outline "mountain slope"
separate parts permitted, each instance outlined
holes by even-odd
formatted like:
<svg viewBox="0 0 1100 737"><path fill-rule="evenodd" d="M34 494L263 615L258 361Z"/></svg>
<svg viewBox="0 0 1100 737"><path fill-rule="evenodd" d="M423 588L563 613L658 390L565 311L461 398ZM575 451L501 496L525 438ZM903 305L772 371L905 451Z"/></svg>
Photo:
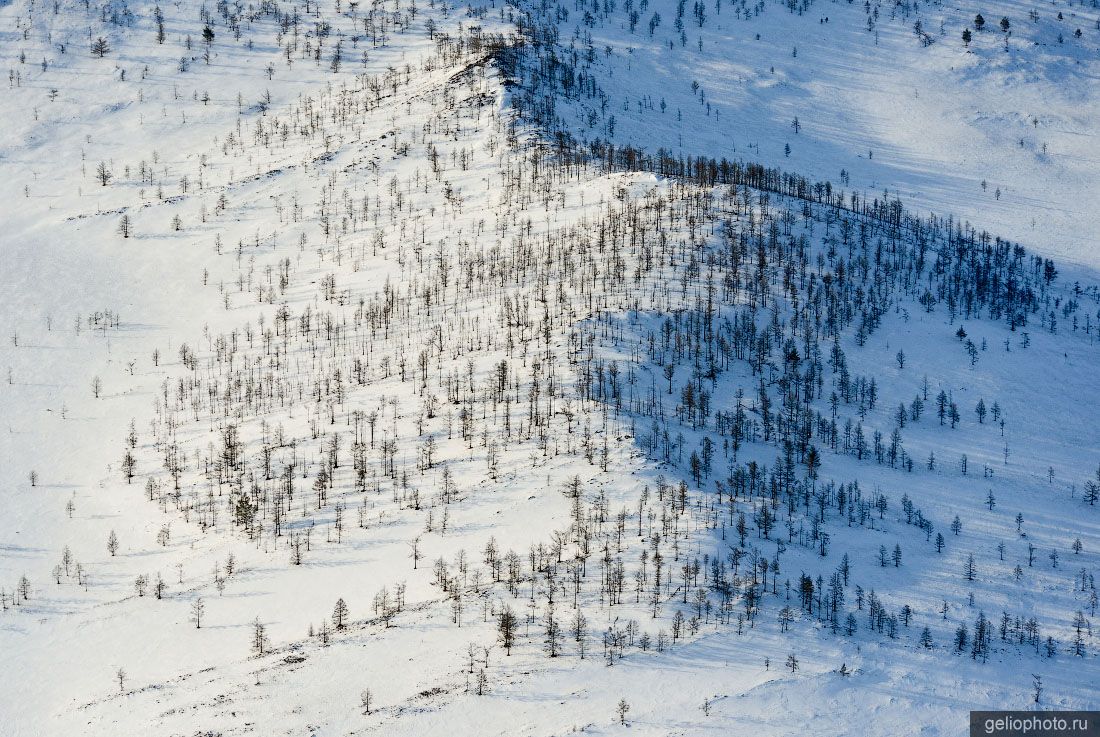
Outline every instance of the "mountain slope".
<svg viewBox="0 0 1100 737"><path fill-rule="evenodd" d="M1086 267L1061 276L1053 263L952 220L912 216L891 198L853 200L783 172L684 162L660 130L639 126L606 146L566 147L530 104L549 100L560 124L577 110L534 73L554 48L518 10L378 5L218 7L206 44L200 6L166 8L167 42L156 44L154 14L112 6L94 18L119 17L107 58L69 58L20 80L1 163L12 214L4 286L9 380L4 389L3 639L14 673L0 701L18 733L552 734L641 728L655 734L756 729L801 734L808 719L827 719L825 730L959 732L970 708L1027 706L1038 674L1045 708L1092 707L1096 547L1093 396L1097 290ZM12 6L2 12L40 49L80 27ZM701 138L690 155L719 155Z"/></svg>

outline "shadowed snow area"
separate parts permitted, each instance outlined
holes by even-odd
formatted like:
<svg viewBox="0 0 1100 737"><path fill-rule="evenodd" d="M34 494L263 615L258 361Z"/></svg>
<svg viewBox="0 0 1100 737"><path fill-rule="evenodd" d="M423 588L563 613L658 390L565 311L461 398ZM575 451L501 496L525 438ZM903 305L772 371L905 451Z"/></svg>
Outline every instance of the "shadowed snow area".
<svg viewBox="0 0 1100 737"><path fill-rule="evenodd" d="M442 2L82 3L0 2L0 50L10 71L0 115L0 507L0 733L16 735L379 735L740 734L960 735L972 709L1097 709L1096 570L1100 553L1097 200L1098 10L1079 3L914 4L670 2L665 0L469 5Z"/></svg>

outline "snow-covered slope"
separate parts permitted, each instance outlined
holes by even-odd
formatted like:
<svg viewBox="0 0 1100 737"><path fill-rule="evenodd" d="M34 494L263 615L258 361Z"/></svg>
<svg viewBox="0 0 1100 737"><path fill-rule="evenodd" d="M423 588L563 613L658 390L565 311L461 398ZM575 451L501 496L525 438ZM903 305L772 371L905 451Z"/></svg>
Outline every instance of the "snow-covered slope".
<svg viewBox="0 0 1100 737"><path fill-rule="evenodd" d="M8 666L0 681L0 711L11 734L481 734L802 732L811 719L828 732L960 734L970 709L1032 706L1037 675L1042 708L1095 708L1097 515L1097 305L1089 150L1088 77L1095 64L1085 38L1028 48L1055 27L1047 17L1012 36L1007 68L986 29L966 55L950 34L923 48L903 12L867 32L859 5L753 11L707 7L702 27L685 10L689 44L667 49L677 7L647 7L631 36L628 8L594 7L588 27L598 59L580 66L609 102L563 90L560 66L585 9L419 6L404 2L163 6L163 44L153 6L14 3L0 10L12 72L0 132L3 229L0 482L0 637ZM1041 71L1008 98L981 92L993 116L1065 95L1039 123L979 120L958 103L988 78L1008 85L1026 61ZM829 196L739 167L670 176L686 155L773 163L836 187ZM1025 124L1060 154L1023 148L1035 169L997 142ZM926 7L924 27L968 19L971 11ZM923 212L957 213L1011 239L1010 243ZM675 156L650 166L621 153L626 143ZM1014 246L1016 240L1077 262L1067 269ZM619 149L562 146L562 129L578 141L612 140ZM1028 217L1040 218L1049 243L1030 235ZM653 11L664 17L651 39L644 24ZM86 51L101 36L109 47L101 58Z"/></svg>
<svg viewBox="0 0 1100 737"><path fill-rule="evenodd" d="M953 214L1057 258L1096 267L1100 229L1091 204L1097 191L1097 75L1100 70L1100 13L1086 3L1032 4L1006 1L982 4L831 2L769 3L624 0L616 3L543 3L541 13L557 19L562 67L542 70L565 80L558 90L576 101L559 107L565 128L582 140L608 138L654 150L660 145L679 155L706 155L759 162L796 171L852 192L901 196L916 213ZM978 13L986 20L981 32L974 29ZM964 28L972 31L972 43L960 39Z"/></svg>

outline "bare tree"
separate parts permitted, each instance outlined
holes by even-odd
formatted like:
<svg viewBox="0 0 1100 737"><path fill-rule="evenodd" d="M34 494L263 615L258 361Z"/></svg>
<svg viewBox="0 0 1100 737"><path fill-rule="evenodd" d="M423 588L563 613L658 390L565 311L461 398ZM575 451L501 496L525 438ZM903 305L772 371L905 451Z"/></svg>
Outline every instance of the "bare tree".
<svg viewBox="0 0 1100 737"><path fill-rule="evenodd" d="M342 630L346 627L346 623L349 613L348 608L343 598L339 598L335 605L332 618L333 624L337 630Z"/></svg>
<svg viewBox="0 0 1100 737"><path fill-rule="evenodd" d="M252 632L250 642L252 652L259 656L264 654L268 642L265 627L257 615L252 624Z"/></svg>
<svg viewBox="0 0 1100 737"><path fill-rule="evenodd" d="M626 716L631 707L624 698L621 698L616 707L616 713L621 725L626 726Z"/></svg>
<svg viewBox="0 0 1100 737"><path fill-rule="evenodd" d="M371 712L371 706L374 700L373 694L370 688L362 689L360 696L361 700L361 704L368 716Z"/></svg>
<svg viewBox="0 0 1100 737"><path fill-rule="evenodd" d="M198 597L192 602L190 610L190 618L192 622L194 622L196 628L200 630L205 608L205 604L202 597Z"/></svg>

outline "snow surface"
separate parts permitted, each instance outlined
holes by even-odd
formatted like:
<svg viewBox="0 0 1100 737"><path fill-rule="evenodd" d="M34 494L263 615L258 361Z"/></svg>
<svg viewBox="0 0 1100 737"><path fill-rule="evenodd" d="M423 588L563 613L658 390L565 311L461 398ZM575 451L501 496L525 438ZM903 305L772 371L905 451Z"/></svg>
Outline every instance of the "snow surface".
<svg viewBox="0 0 1100 737"><path fill-rule="evenodd" d="M6 734L695 734L762 733L963 734L969 709L1031 706L1033 673L1044 678L1043 708L1097 708L1097 639L1089 633L1083 658L1068 652L1075 611L1091 612L1085 587L1100 554L1100 512L1080 499L1097 466L1096 292L1081 296L1091 328L1019 331L989 319L964 321L972 340L986 347L972 365L946 313L901 300L863 347L845 340L854 374L874 374L882 399L863 421L889 435L894 407L920 393L922 378L952 393L965 418L957 431L941 431L929 401L924 420L904 431L914 473L826 452L821 477L886 493L891 506L872 528L829 520L833 552L789 546L782 576L830 574L847 551L854 581L915 616L895 641L861 626L853 637L839 636L805 613L781 633L782 590L766 597L755 627L708 623L664 653L630 647L625 658L603 659L599 632L634 620L652 637L671 628L676 596L653 618L645 597L607 607L592 581L583 595L591 633L585 660L569 636L560 658L542 650L543 604L529 611L530 580L514 596L501 584L469 583L459 623L432 570L438 558L455 570L460 550L477 569L488 537L522 557L570 525L570 503L559 490L575 474L633 527L641 488L690 476L684 467L650 458L629 415L584 407L568 425L556 414L551 448L529 438L501 444L497 472L487 474L487 449L429 422L442 462L413 479L427 500L439 493L446 464L458 489L445 530L401 499L372 454L370 475L386 488L363 502L347 475L333 492L348 502L341 542L335 541L333 508L297 508L288 528L317 522L303 566L291 565L286 537L251 539L223 515L212 527L144 494L146 477L170 486L151 435L166 394L189 376L179 349L190 345L208 377L218 372L216 338L235 332L243 354L263 352L244 332L274 326L278 309L352 312L394 283L410 291L434 253L487 252L487 264L503 260L519 233L595 232L605 213L624 202L670 194L677 184L649 175L582 171L529 201L512 183L538 133L512 120L501 74L483 59L438 60L426 20L456 36L476 22L487 32L511 33L515 10L490 6L482 18L435 2L377 47L361 35L365 6L316 9L344 37L341 72L299 54L288 69L270 16L245 24L240 42L220 24L206 64L197 2L165 4L167 41L156 44L150 5L132 6L132 27L103 26L97 5L16 1L0 8L2 53L21 81L6 88L0 128L0 314L3 324L0 395L0 580L7 607L0 614L0 731ZM665 20L651 41L643 19L633 36L617 19L582 31L613 52L596 66L617 120L614 140L761 161L835 181L844 167L859 191L899 193L914 211L952 212L1060 261L1059 298L1096 282L1096 11L1083 5L1040 5L1040 22L1028 24L1025 3L1000 3L983 13L1014 18L1008 53L997 30L984 31L968 54L955 39L974 9L924 5L925 27L949 31L925 49L912 34L912 18L880 19L877 35L865 30L861 5L817 3L799 15L773 4L749 21L714 12L701 31L688 19L688 45L667 51L676 4L653 0ZM577 392L568 331L593 328L600 357L638 360L639 392L666 381L644 338L662 323L654 301L612 291L573 315L548 348L566 392ZM471 371L483 382L500 359L525 366L536 358L494 343L500 304L489 292L463 303L449 294L436 320L455 330L433 376ZM378 410L410 470L416 465L418 390L377 363L341 412ZM986 662L951 653L951 634L978 611L1036 617L1059 644L1054 659L1027 645L999 645ZM202 410L181 413L188 493L206 494L206 480L192 459L218 440L221 420ZM261 418L301 440L304 463L320 459L309 421L326 421L320 403L302 400ZM683 556L725 555L735 534L687 513ZM322 236L320 202L346 198L374 213L339 237ZM432 339L426 319L410 314L379 351L406 345L411 361ZM713 392L715 407L732 411L738 386L751 398L758 382L743 365L722 376ZM905 492L948 540L942 555L901 517ZM273 120L299 126L313 113L326 120L324 137L255 135ZM509 656L498 643L494 616L505 603L521 615L517 647ZM376 592L407 585L406 606L387 627L371 606ZM325 643L307 633L329 618L338 596L349 603L351 624ZM558 111L581 138L608 137L604 122L585 131L585 101L563 101ZM486 695L472 694L469 645L490 646ZM577 452L582 421L610 448L606 470ZM87 586L51 574L66 545L87 574ZM131 420L137 434L137 477L128 485L119 468ZM977 423L972 408L979 397L1004 408L1006 427ZM879 567L876 551L897 542L906 551L902 567ZM248 647L254 618L266 625L270 649L257 657ZM164 599L134 593L136 575L167 582ZM1087 35L1057 44L1056 8ZM777 449L762 442L746 444L743 456L771 466ZM631 573L646 541L629 534L622 554ZM113 46L103 60L86 53L91 29ZM245 441L255 446L265 431L255 416L240 422ZM281 263L289 258L290 285L266 302ZM444 174L430 183L429 141L441 150ZM321 284L331 273L345 302L326 303ZM23 574L31 581L30 598L15 607L11 596ZM536 284L512 284L508 292L536 303ZM454 337L461 322L484 343L464 346ZM189 618L197 597L207 605L200 629ZM94 180L100 160L115 176L108 187ZM978 561L975 582L961 575L968 553ZM133 238L116 232L123 213L133 219ZM925 625L934 632L934 650L916 643ZM110 311L119 324L101 327L90 316ZM620 698L631 704L624 727L614 712ZM367 82L375 74L396 84L374 92ZM369 687L376 701L367 715L359 695ZM670 106L638 113L638 98ZM414 570L410 542L419 538L422 558ZM163 187L140 180L143 161ZM564 45L578 21L560 21ZM936 471L922 465L930 450L941 460ZM965 525L959 537L948 531L956 513ZM713 111L688 86L697 78ZM121 545L113 556L105 544L114 530ZM333 123L343 105L364 106ZM749 533L767 556L776 546Z"/></svg>
<svg viewBox="0 0 1100 737"><path fill-rule="evenodd" d="M652 150L661 145L678 153L742 159L781 167L841 186L840 171L849 173L847 189L876 195L887 189L916 211L956 216L1062 261L1098 267L1100 228L1093 205L1098 191L1100 36L1100 11L1086 3L901 3L876 7L860 2L797 3L798 13L779 4L707 3L704 25L698 25L689 2L684 17L685 45L674 27L677 0L652 0L631 34L627 4L587 27L579 9L559 24L562 46L583 54L589 47L599 52L590 71L605 94L596 100L582 97L567 125L582 139L609 138L608 120L614 115L614 139ZM988 20L968 47L960 37L979 11ZM933 43L925 48L913 31L918 21ZM651 37L647 25L654 12L662 19ZM1002 17L1010 18L1010 34L997 25ZM605 104L603 115L588 116Z"/></svg>

